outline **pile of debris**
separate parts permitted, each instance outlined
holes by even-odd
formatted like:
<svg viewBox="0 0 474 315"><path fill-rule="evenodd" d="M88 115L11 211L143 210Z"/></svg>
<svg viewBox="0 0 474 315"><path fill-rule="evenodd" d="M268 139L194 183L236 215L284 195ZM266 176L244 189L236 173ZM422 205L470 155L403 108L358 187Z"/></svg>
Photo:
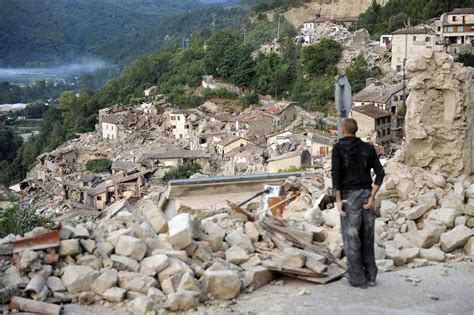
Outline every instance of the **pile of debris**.
<svg viewBox="0 0 474 315"><path fill-rule="evenodd" d="M339 278L344 272L344 263L335 257L323 242L328 236L325 228L314 226L307 222L294 223L268 214L248 217L228 211L198 221L187 213L180 213L168 220L165 215L152 200L142 200L140 209L111 207L102 214L104 218L95 222L78 223L64 222L55 230L36 229L22 237L11 235L1 240L0 255L9 258L1 264L0 295L3 303L11 301L10 308L26 311L59 314L62 304L68 303L117 305L125 307L134 314L148 314L165 309L172 311L185 311L197 308L200 302L211 303L216 300L227 300L235 298L242 292L249 292L273 280L278 272L317 283L325 283ZM273 205L273 209L292 201L286 208L298 210L297 205L311 198L310 192L302 187L298 180L293 179L291 191L283 201Z"/></svg>
<svg viewBox="0 0 474 315"><path fill-rule="evenodd" d="M426 260L433 261L443 261L447 258L473 259L474 255L474 184L467 174L472 173L472 152L471 141L473 130L471 118L474 99L473 79L474 71L454 62L450 56L440 52L426 51L422 56L409 62L407 67L412 77L408 85L411 91L407 104L405 131L407 138L398 155L389 161L386 167L387 175L378 198L381 217L376 222L377 251L379 259L388 258L387 265L402 265L406 263L425 264Z"/></svg>
<svg viewBox="0 0 474 315"><path fill-rule="evenodd" d="M319 43L322 39L327 38L332 39L346 46L351 41L352 37L351 32L347 30L344 26L330 22L331 21L327 21L319 24L314 29L310 30L302 30L302 35L296 36L296 43L303 44L307 44L311 45Z"/></svg>

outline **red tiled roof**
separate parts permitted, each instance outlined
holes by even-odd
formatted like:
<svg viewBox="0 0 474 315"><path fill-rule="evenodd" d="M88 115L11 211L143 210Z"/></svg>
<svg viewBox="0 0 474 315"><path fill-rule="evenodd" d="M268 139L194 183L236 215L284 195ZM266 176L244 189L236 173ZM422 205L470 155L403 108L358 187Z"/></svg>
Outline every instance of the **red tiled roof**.
<svg viewBox="0 0 474 315"><path fill-rule="evenodd" d="M271 115L278 115L280 114L288 108L293 105L294 105L298 104L295 102L281 101L283 102L278 102L274 104L263 108L263 110L267 113Z"/></svg>

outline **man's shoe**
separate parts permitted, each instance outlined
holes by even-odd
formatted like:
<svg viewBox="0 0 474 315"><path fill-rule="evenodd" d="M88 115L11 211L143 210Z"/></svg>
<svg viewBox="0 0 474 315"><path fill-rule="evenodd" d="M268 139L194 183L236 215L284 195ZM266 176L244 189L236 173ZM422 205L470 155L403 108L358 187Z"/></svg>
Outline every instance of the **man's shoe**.
<svg viewBox="0 0 474 315"><path fill-rule="evenodd" d="M367 283L359 284L354 284L350 281L350 277L347 275L343 278L343 282L344 282L349 285L353 287L359 288L362 289L367 289Z"/></svg>
<svg viewBox="0 0 474 315"><path fill-rule="evenodd" d="M370 280L372 281L368 281L368 286L374 287L375 285L376 287L376 281L374 280Z"/></svg>

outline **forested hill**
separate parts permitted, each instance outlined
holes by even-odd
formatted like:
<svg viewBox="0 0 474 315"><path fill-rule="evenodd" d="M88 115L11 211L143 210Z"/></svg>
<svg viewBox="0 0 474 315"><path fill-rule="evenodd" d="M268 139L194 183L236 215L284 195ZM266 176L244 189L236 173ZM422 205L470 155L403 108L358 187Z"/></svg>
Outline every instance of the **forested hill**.
<svg viewBox="0 0 474 315"><path fill-rule="evenodd" d="M90 56L99 57L111 62L125 64L134 59L148 49L155 50L161 46L165 36L160 30L160 26L174 25L169 18L199 10L210 6L198 0L74 0L21 0L0 0L0 66L16 66L35 65L42 63L66 62ZM208 11L208 24L212 23ZM140 43L137 39L144 40Z"/></svg>

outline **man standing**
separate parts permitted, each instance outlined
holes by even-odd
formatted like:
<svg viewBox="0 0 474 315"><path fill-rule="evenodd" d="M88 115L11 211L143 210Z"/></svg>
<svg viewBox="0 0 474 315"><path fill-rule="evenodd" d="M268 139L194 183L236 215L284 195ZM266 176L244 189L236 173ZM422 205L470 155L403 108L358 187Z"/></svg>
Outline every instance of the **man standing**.
<svg viewBox="0 0 474 315"><path fill-rule="evenodd" d="M376 285L377 267L375 263L374 244L374 227L375 221L374 198L379 189L385 175L374 147L355 136L358 129L355 119L347 118L342 122L342 132L343 136L333 148L332 157L332 178L336 201L336 206L341 216L341 229L345 254L347 258L348 268L347 280L352 286L363 288ZM376 173L375 183L372 182L371 169Z"/></svg>

